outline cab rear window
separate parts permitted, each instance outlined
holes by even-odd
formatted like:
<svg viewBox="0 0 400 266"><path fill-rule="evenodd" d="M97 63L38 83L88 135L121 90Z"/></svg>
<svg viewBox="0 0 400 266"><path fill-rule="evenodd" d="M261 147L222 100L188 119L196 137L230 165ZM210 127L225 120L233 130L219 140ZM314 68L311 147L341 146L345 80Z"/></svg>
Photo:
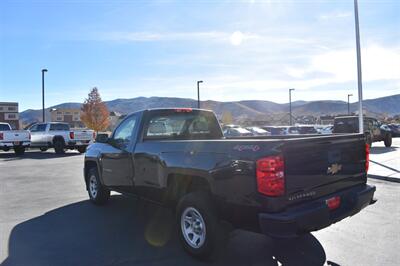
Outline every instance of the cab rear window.
<svg viewBox="0 0 400 266"><path fill-rule="evenodd" d="M191 112L187 112L169 111L170 112L151 113L151 111L144 130L144 140L155 139L214 139L222 137L222 134L218 122L212 113L195 111Z"/></svg>

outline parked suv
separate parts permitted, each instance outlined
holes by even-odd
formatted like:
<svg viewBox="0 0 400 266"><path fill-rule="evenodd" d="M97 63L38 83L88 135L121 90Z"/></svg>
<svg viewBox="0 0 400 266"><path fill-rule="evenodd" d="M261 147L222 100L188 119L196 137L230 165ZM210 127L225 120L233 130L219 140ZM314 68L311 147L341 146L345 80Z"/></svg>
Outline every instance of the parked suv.
<svg viewBox="0 0 400 266"><path fill-rule="evenodd" d="M364 117L364 133L366 138L366 142L371 146L372 142L376 142L383 141L386 147L390 147L392 143L392 135L390 129L386 126L382 125L377 119L369 117ZM358 116L344 116L340 117L336 117L334 120L334 124L333 133L355 133L359 132Z"/></svg>

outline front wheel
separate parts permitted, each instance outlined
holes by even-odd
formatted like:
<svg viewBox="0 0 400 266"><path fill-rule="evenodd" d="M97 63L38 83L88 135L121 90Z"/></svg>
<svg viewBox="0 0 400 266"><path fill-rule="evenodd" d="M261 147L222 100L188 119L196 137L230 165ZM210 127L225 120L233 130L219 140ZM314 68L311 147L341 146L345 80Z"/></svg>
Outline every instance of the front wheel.
<svg viewBox="0 0 400 266"><path fill-rule="evenodd" d="M223 231L217 217L215 209L207 194L202 192L192 192L182 197L177 207L177 219L179 236L184 249L192 256L201 259L209 259L217 254L217 249L223 246L221 241L224 239Z"/></svg>
<svg viewBox="0 0 400 266"><path fill-rule="evenodd" d="M387 134L387 136L386 136L384 141L385 147L391 147L392 143L392 138L391 134Z"/></svg>
<svg viewBox="0 0 400 266"><path fill-rule="evenodd" d="M98 173L96 168L91 168L88 173L87 182L87 188L89 196L91 202L97 205L101 205L106 204L110 197L110 191L104 187L103 186L100 182Z"/></svg>
<svg viewBox="0 0 400 266"><path fill-rule="evenodd" d="M78 153L85 153L86 151L86 146L81 146L76 149L80 152Z"/></svg>
<svg viewBox="0 0 400 266"><path fill-rule="evenodd" d="M15 154L19 156L24 154L25 152L25 147L15 147L14 150Z"/></svg>

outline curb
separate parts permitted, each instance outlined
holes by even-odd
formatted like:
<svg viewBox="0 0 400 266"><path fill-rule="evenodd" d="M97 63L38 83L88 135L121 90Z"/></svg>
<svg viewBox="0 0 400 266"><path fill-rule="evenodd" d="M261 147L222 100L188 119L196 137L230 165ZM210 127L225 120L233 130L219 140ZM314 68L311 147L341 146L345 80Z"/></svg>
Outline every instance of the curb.
<svg viewBox="0 0 400 266"><path fill-rule="evenodd" d="M374 175L368 174L367 177L369 178L381 180L387 181L391 182L400 183L400 178L391 177L385 176Z"/></svg>

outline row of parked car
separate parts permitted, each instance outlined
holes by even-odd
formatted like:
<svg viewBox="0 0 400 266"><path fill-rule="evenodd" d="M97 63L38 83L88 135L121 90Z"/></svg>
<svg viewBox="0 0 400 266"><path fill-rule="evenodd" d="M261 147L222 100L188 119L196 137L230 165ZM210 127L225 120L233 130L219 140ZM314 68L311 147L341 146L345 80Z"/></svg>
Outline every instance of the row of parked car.
<svg viewBox="0 0 400 266"><path fill-rule="evenodd" d="M239 137L262 136L280 135L323 134L330 134L334 133L338 134L349 133L359 133L358 122L358 116L343 116L334 118L334 125L307 125L285 126L264 126L258 127L254 126L250 127L242 127L238 125L225 125L223 128L223 132L226 137ZM386 148L391 146L393 137L400 137L400 124L384 124L376 119L369 117L364 117L364 133L366 138L366 142L371 146L373 142L383 141Z"/></svg>
<svg viewBox="0 0 400 266"><path fill-rule="evenodd" d="M310 134L332 134L333 125L308 125L286 126L260 126L242 127L238 125L225 125L223 128L224 135L227 137L252 136L259 136L282 135L287 135Z"/></svg>
<svg viewBox="0 0 400 266"><path fill-rule="evenodd" d="M69 124L57 122L51 122L47 123L38 123L31 126L26 130L12 130L11 126L7 123L0 123L0 150L7 151L13 149L17 155L23 155L27 148L36 148L43 152L51 148L54 148L55 152L59 154L63 153L67 149L77 149L81 154L85 152L88 145L94 141L95 137L95 132L92 130L74 130L70 128Z"/></svg>

